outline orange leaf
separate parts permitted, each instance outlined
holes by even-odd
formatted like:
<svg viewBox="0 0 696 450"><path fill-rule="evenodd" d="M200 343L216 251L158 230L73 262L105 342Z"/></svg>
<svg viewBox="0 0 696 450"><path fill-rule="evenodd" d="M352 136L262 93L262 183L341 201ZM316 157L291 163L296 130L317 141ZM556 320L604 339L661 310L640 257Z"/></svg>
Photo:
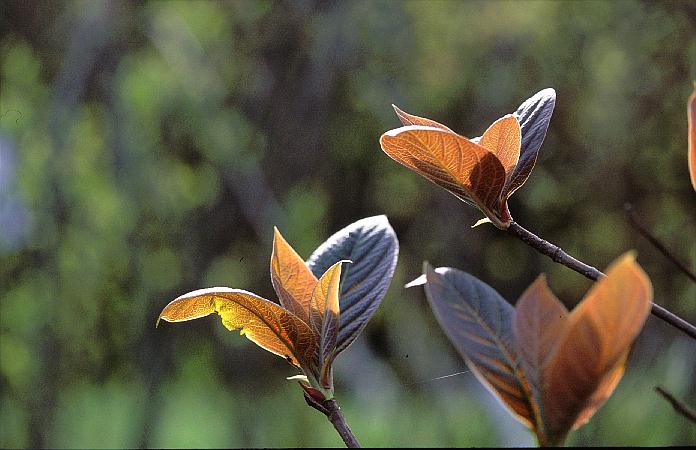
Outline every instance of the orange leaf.
<svg viewBox="0 0 696 450"><path fill-rule="evenodd" d="M559 337L563 332L567 324L568 311L550 290L543 275L540 275L535 282L526 289L516 304L513 327L517 348L521 358L522 367L527 379L531 385L532 397L530 401L535 413L535 430L541 443L545 440L542 412L542 370L546 365L549 356L556 347Z"/></svg>
<svg viewBox="0 0 696 450"><path fill-rule="evenodd" d="M282 306L307 323L309 323L309 312L312 293L317 283L317 279L306 265L304 261L286 241L274 226L274 240L270 266L272 283Z"/></svg>
<svg viewBox="0 0 696 450"><path fill-rule="evenodd" d="M521 135L521 131L519 123L513 115L507 115L493 122L480 138L479 145L484 147L497 156L505 171L506 177L506 186L510 183L512 174L514 171L520 157Z"/></svg>
<svg viewBox="0 0 696 450"><path fill-rule="evenodd" d="M652 287L647 276L637 264L633 252L628 252L609 267L606 277L598 281L569 316L565 332L551 357L547 359L542 374L544 380L543 401L546 431L552 442L560 442L571 428L587 421L611 394L622 374L626 357L631 345L643 326L651 307Z"/></svg>
<svg viewBox="0 0 696 450"><path fill-rule="evenodd" d="M696 83L694 83L694 91L690 97L688 103L687 113L688 127L688 166L692 185L695 191L696 189Z"/></svg>
<svg viewBox="0 0 696 450"><path fill-rule="evenodd" d="M415 125L425 126L437 128L456 134L453 130L442 124L433 120L409 114L392 104L392 106L396 113L399 119L404 126Z"/></svg>
<svg viewBox="0 0 696 450"><path fill-rule="evenodd" d="M583 410L578 415L571 429L576 429L586 423L600 406L610 397L623 375L629 352L627 351L614 368L604 377L592 396L587 401Z"/></svg>
<svg viewBox="0 0 696 450"><path fill-rule="evenodd" d="M380 139L381 147L386 154L398 162L412 169L424 177L446 189L461 199L475 205L498 227L505 228L509 225L510 217L503 217L500 211L500 198L505 182L505 169L495 155L485 148L461 136L438 128L419 126L406 126L385 132Z"/></svg>
<svg viewBox="0 0 696 450"><path fill-rule="evenodd" d="M311 297L310 325L315 334L319 337L319 367L321 371L321 385L326 388L331 388L331 367L335 354L336 344L339 328L339 317L340 313L339 302L339 292L342 263L347 261L339 261L331 266L320 278Z"/></svg>
<svg viewBox="0 0 696 450"><path fill-rule="evenodd" d="M317 350L317 338L307 324L289 311L270 301L243 290L220 287L192 291L177 298L168 304L158 318L170 322L178 322L192 320L217 312L221 317L224 326L230 330L241 329L241 333L258 345L268 351L284 358L297 367L310 367Z"/></svg>

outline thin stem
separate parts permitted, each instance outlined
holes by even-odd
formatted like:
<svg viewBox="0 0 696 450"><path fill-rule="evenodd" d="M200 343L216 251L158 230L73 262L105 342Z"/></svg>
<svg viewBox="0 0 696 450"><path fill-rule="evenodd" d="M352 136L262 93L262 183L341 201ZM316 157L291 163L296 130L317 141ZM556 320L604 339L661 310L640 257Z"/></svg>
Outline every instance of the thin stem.
<svg viewBox="0 0 696 450"><path fill-rule="evenodd" d="M655 390L660 394L668 401L669 401L676 412L693 422L696 423L696 412L677 399L670 393L664 389L656 385Z"/></svg>
<svg viewBox="0 0 696 450"><path fill-rule="evenodd" d="M559 247L537 236L524 228L515 222L512 222L508 229L510 233L541 253L549 256L552 260L565 266L579 273L592 280L596 280L606 275L599 270L582 262L571 256ZM668 310L654 303L653 302L651 310L652 314L685 333L696 340L696 327Z"/></svg>
<svg viewBox="0 0 696 450"><path fill-rule="evenodd" d="M326 400L320 402L305 392L304 394L307 404L321 412L327 417L339 434L348 448L360 448L360 444L347 423L341 409L335 400L336 399Z"/></svg>
<svg viewBox="0 0 696 450"><path fill-rule="evenodd" d="M696 282L696 274L679 259L656 237L641 223L635 213L631 204L627 203L624 208L627 216L633 227L642 235L669 260L693 281Z"/></svg>

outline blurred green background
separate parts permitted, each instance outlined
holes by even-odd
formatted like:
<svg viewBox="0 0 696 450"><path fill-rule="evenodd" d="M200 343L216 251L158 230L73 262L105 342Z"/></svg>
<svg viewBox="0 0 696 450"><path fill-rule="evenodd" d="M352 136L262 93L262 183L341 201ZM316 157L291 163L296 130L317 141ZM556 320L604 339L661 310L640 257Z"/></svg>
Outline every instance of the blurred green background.
<svg viewBox="0 0 696 450"><path fill-rule="evenodd" d="M0 447L137 447L342 446L340 439L322 414L306 406L298 385L283 378L296 374L290 365L224 328L217 317L154 327L157 314L174 296L210 285L243 288L275 300L268 273L274 224L304 258L332 233L362 217L386 213L400 240L400 258L390 290L362 337L336 362L336 396L361 443L372 446L533 446L534 440L469 373L432 380L467 369L437 325L420 289L402 289L420 271L422 261L464 269L483 279L513 302L541 271L548 274L551 287L569 307L581 299L590 283L490 225L469 228L482 214L385 156L377 143L382 132L400 125L389 104L439 121L470 137L544 87L554 87L559 98L535 172L509 203L515 220L600 269L631 248L654 282L657 303L696 323L696 287L629 227L622 204L632 202L642 221L692 266L696 266L696 209L686 167L686 101L696 77L696 6L693 2L295 1L155 1L2 1L0 30ZM696 429L652 390L659 384L696 407L694 341L652 316L633 350L627 373L615 393L592 421L569 438L573 445L696 445Z"/></svg>

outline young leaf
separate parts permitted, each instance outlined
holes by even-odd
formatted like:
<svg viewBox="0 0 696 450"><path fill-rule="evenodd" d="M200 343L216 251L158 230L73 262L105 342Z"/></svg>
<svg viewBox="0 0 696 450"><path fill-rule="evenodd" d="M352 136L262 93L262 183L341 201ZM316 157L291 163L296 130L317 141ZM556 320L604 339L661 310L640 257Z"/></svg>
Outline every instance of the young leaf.
<svg viewBox="0 0 696 450"><path fill-rule="evenodd" d="M561 440L567 432L588 420L605 399L609 397L621 376L630 346L642 328L651 308L652 288L649 279L635 261L635 255L631 252L621 257L609 267L606 277L598 280L582 301L569 315L567 325L553 354L548 360L542 374L545 381L543 399L546 430L551 438L557 441Z"/></svg>
<svg viewBox="0 0 696 450"><path fill-rule="evenodd" d="M696 83L694 83L694 91L688 101L687 110L688 132L688 166L692 185L695 191L696 189Z"/></svg>
<svg viewBox="0 0 696 450"><path fill-rule="evenodd" d="M388 156L462 199L473 203L497 226L505 229L510 219L501 215L499 206L501 195L506 179L505 169L496 156L484 147L456 134L432 127L414 126L407 126L388 131L380 139L381 147Z"/></svg>
<svg viewBox="0 0 696 450"><path fill-rule="evenodd" d="M297 367L308 367L317 352L317 339L314 333L306 323L290 312L270 301L244 290L221 287L215 287L193 291L178 297L167 305L158 318L170 322L178 322L196 319L217 312L221 317L224 326L230 330L241 329L241 333L258 345L268 351L284 358Z"/></svg>
<svg viewBox="0 0 696 450"><path fill-rule="evenodd" d="M508 183L519 160L521 136L520 126L516 118L511 115L507 115L495 121L484 133L478 144L484 147L497 156L505 171L506 177L506 183Z"/></svg>
<svg viewBox="0 0 696 450"><path fill-rule="evenodd" d="M530 395L526 380L518 366L518 357L515 347L512 329L513 309L493 288L467 273L451 268L439 268L434 270L425 262L424 269L427 281L425 285L426 296L439 323L451 341L480 381L509 407L515 416L528 426L534 428L535 420L535 413L529 400Z"/></svg>
<svg viewBox="0 0 696 450"><path fill-rule="evenodd" d="M433 120L409 114L392 104L392 106L401 122L405 126L413 125L417 125L437 128L453 133L457 134L448 127Z"/></svg>
<svg viewBox="0 0 696 450"><path fill-rule="evenodd" d="M515 308L513 327L513 332L520 358L520 364L531 387L530 391L532 395L530 401L535 413L534 430L539 437L539 442L545 442L544 421L542 415L542 397L543 387L542 370L547 365L547 361L558 343L558 338L563 332L567 323L568 312L564 306L550 290L543 275L540 275L534 283L527 288L518 301Z"/></svg>
<svg viewBox="0 0 696 450"><path fill-rule="evenodd" d="M544 140L555 105L556 95L555 90L551 88L546 88L532 96L520 105L513 115L517 118L521 128L521 144L519 161L505 189L506 198L508 197L523 184L529 176L535 164L539 150Z"/></svg>
<svg viewBox="0 0 696 450"><path fill-rule="evenodd" d="M281 305L307 323L309 323L310 300L315 287L317 283L317 279L307 266L304 261L286 241L274 226L274 239L270 267L272 284L279 298Z"/></svg>
<svg viewBox="0 0 696 450"><path fill-rule="evenodd" d="M395 234L386 217L382 215L362 219L338 231L317 248L307 261L307 265L316 276L320 276L338 261L349 260L354 262L342 270L344 274L340 289L340 324L335 355L345 350L361 332L380 303L388 288L392 278L398 257L398 242Z"/></svg>
<svg viewBox="0 0 696 450"><path fill-rule="evenodd" d="M320 278L311 296L310 325L315 334L319 336L319 365L321 372L321 383L326 388L331 388L330 371L335 354L336 344L339 327L339 317L340 313L339 300L339 288L342 263L348 261L339 261L330 267Z"/></svg>

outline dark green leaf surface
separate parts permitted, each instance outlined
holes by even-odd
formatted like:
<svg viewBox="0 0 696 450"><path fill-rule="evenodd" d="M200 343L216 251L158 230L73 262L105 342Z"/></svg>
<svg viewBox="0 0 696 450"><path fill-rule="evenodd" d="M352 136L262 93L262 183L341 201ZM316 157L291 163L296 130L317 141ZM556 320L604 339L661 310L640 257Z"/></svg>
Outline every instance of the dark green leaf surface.
<svg viewBox="0 0 696 450"><path fill-rule="evenodd" d="M340 230L317 248L306 262L315 276L320 276L335 263L342 260L350 260L354 263L345 267L340 292L340 324L336 354L346 349L360 333L380 303L390 284L398 258L398 242L395 234L385 215L362 219Z"/></svg>

